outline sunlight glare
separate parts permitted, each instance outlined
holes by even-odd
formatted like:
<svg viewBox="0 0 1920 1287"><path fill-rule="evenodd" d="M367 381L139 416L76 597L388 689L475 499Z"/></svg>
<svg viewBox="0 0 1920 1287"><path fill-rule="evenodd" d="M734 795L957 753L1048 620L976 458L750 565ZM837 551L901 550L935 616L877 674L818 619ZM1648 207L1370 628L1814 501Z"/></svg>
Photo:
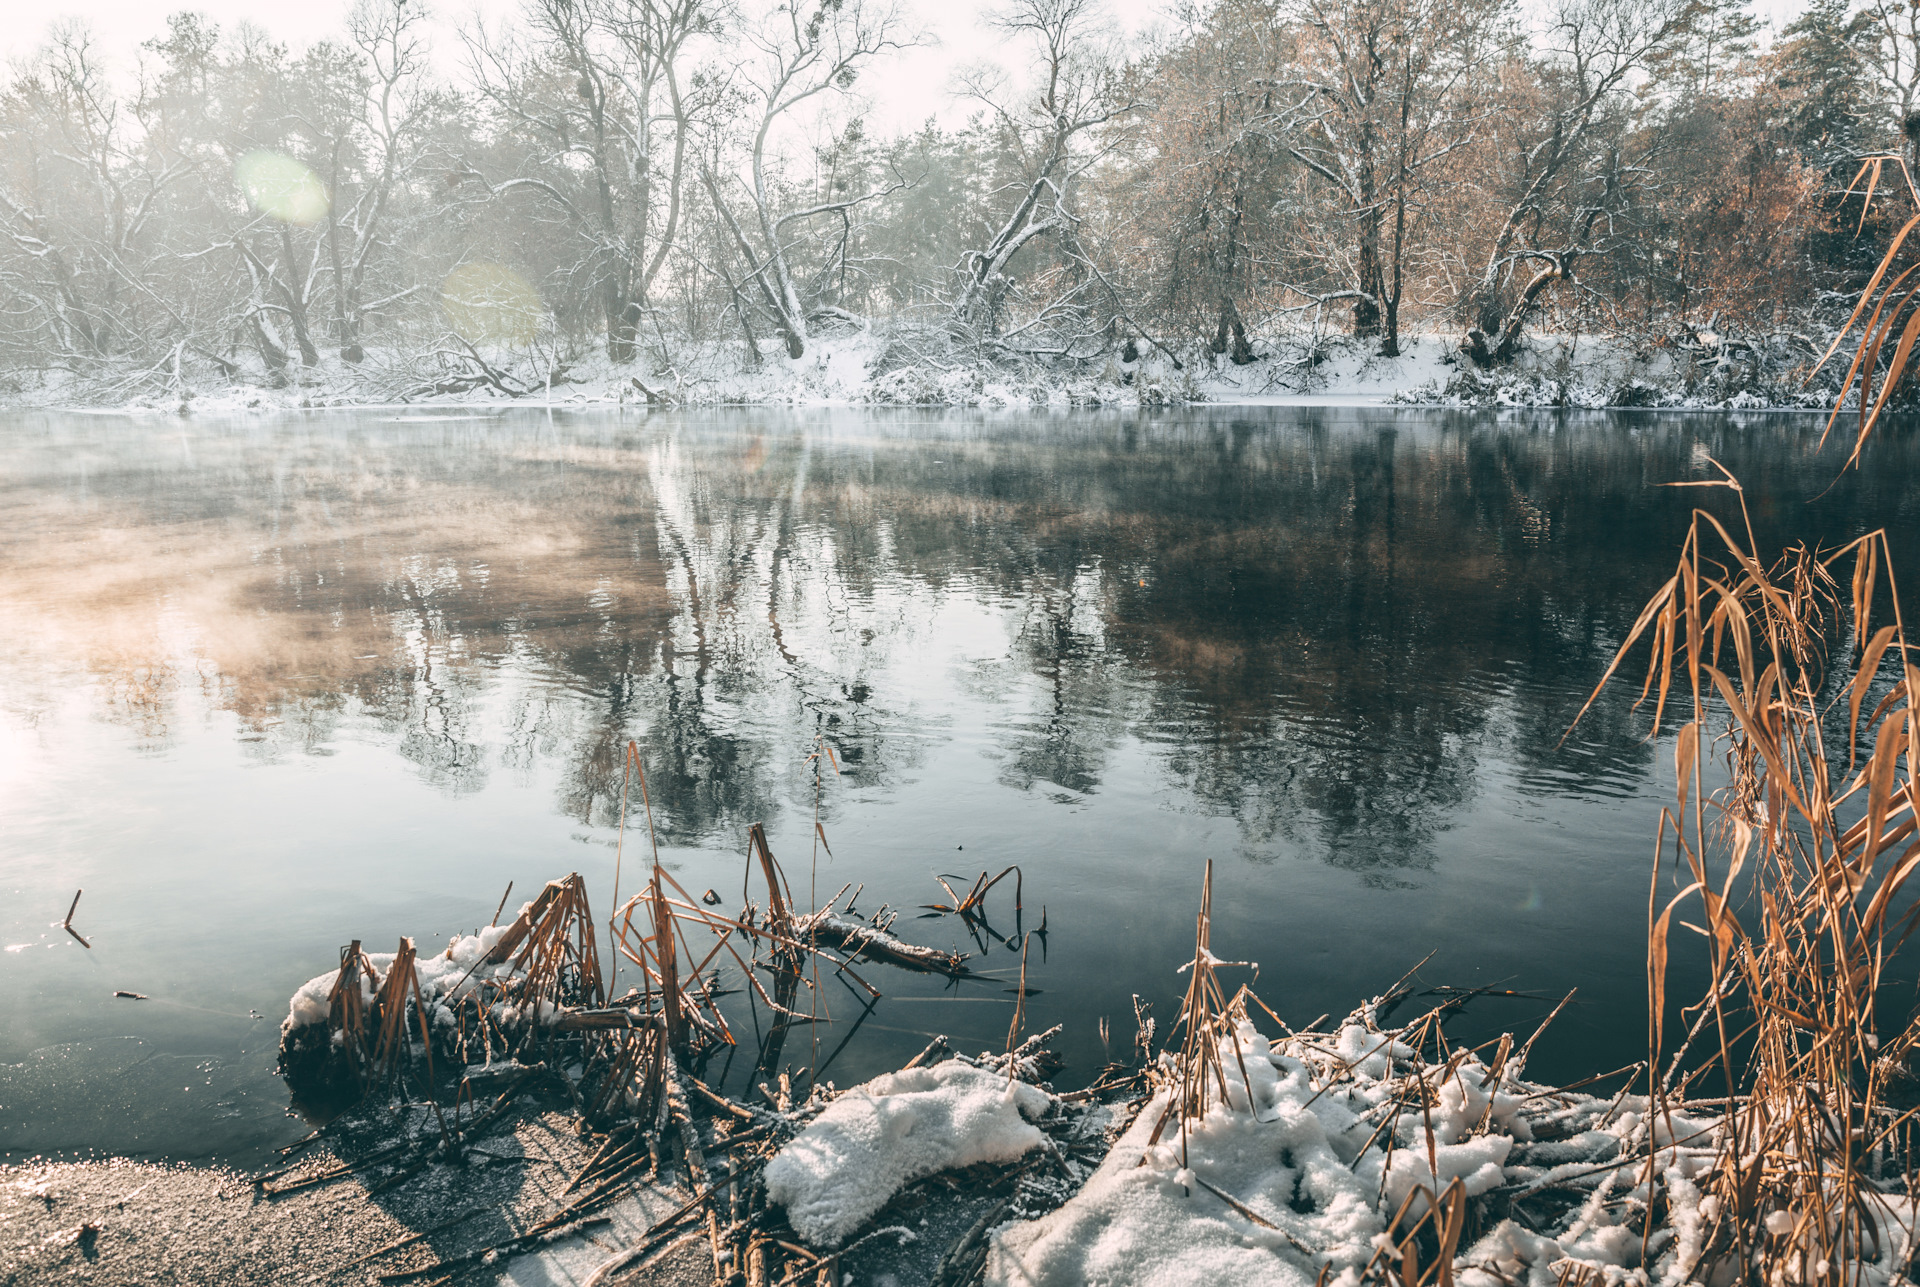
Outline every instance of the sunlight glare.
<svg viewBox="0 0 1920 1287"><path fill-rule="evenodd" d="M245 153L235 164L236 178L251 207L258 212L285 223L307 226L317 223L328 213L329 199L325 186L317 174L304 163L280 153L266 150Z"/></svg>

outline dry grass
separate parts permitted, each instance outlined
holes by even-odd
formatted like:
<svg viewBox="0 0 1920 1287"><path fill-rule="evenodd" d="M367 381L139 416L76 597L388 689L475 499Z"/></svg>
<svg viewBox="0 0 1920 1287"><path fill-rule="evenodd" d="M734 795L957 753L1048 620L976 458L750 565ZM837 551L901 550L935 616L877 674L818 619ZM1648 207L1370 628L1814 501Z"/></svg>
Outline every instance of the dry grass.
<svg viewBox="0 0 1920 1287"><path fill-rule="evenodd" d="M1898 229L1852 313L1814 369L1815 373L1833 359L1849 339L1855 337L1855 354L1821 440L1823 444L1842 413L1847 393L1858 387L1858 428L1848 465L1856 465L1867 440L1907 375L1920 334L1920 311L1913 306L1920 295L1920 262L1896 272L1908 240L1920 226L1920 213L1915 213ZM1847 193L1862 195L1860 228L1864 228L1876 191L1891 186L1889 170L1915 208L1920 210L1920 190L1904 158L1894 154L1865 157ZM1882 365L1882 355L1889 338L1895 342Z"/></svg>
<svg viewBox="0 0 1920 1287"><path fill-rule="evenodd" d="M1656 729L1675 713L1676 798L1660 815L1655 888L1649 901L1649 1005L1653 1111L1669 1125L1676 1102L1706 1092L1724 1106L1714 1166L1701 1187L1714 1198L1697 1276L1769 1283L1850 1283L1888 1250L1889 1197L1913 1165L1905 1140L1915 1110L1898 1106L1895 1092L1920 1033L1912 1018L1880 1014L1889 966L1916 925L1908 884L1920 862L1915 836L1916 762L1920 760L1920 672L1912 667L1881 531L1825 555L1796 546L1767 566L1759 562L1739 483L1724 473L1710 484L1740 501L1738 535L1705 510L1696 510L1674 574L1647 605L1601 684L1605 686L1643 636L1652 642L1641 700L1651 698ZM1671 936L1682 928L1703 938L1714 983L1704 998L1680 1012L1691 1030L1675 1049L1668 1040ZM1893 605L1889 624L1874 627L1882 574ZM1659 1186L1658 1149L1648 1152L1644 1181ZM1679 889L1661 900L1659 876L1669 869ZM1722 786L1708 786L1716 749L1725 775Z"/></svg>

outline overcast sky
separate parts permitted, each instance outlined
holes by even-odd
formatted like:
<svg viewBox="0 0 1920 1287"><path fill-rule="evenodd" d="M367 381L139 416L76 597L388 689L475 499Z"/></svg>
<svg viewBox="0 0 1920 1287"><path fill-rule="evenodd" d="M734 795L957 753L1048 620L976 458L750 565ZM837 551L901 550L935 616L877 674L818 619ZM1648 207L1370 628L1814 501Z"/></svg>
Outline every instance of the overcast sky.
<svg viewBox="0 0 1920 1287"><path fill-rule="evenodd" d="M15 59L29 54L43 41L50 23L70 16L88 23L103 39L107 51L124 68L131 67L140 43L164 32L166 14L188 8L208 15L224 27L247 18L295 49L343 30L346 5L332 0L269 4L252 0L53 0L36 11L47 16L39 21L17 19L0 25L0 58ZM952 120L964 115L948 92L956 69L997 56L1001 39L983 26L982 15L998 6L996 0L908 0L919 24L936 44L886 57L863 78L861 88L875 104L870 119L879 134L915 128L931 114ZM435 44L453 70L458 31L478 11L491 22L511 17L521 7L515 0L427 0L436 25ZM1163 0L1109 0L1109 11L1130 34L1155 21L1164 8Z"/></svg>
<svg viewBox="0 0 1920 1287"><path fill-rule="evenodd" d="M37 23L16 11L16 20L0 25L0 58L12 59L27 55L44 39L49 23L66 16L87 22L103 40L108 54L129 69L141 43L163 32L165 14L187 7L206 14L224 26L248 18L295 49L342 30L345 4L329 0L269 4L254 0L161 0L53 0L34 11L47 16ZM955 70L972 63L992 60L1001 54L1002 39L983 25L982 16L998 6L998 0L908 0L924 30L937 43L886 58L863 79L862 89L874 104L869 118L874 133L889 134L918 127L930 114L954 123L966 114L949 93ZM516 0L429 0L436 23L435 44L451 68L457 44L456 31L478 11L491 21L509 17L520 8ZM1108 0L1108 11L1123 29L1133 36L1164 18L1167 0ZM1777 23L1787 21L1804 7L1803 0L1752 0L1755 15Z"/></svg>

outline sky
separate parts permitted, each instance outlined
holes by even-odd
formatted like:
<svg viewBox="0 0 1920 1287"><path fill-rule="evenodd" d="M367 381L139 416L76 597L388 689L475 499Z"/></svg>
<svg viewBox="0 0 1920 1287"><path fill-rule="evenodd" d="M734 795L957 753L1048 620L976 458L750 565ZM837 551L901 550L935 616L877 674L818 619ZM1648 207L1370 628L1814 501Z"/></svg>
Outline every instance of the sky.
<svg viewBox="0 0 1920 1287"><path fill-rule="evenodd" d="M963 67L1005 56L1004 41L983 22L999 0L905 0L911 15L932 43L882 60L863 79L861 89L873 104L868 117L872 132L883 135L915 129L930 116L954 125L965 119L967 108L950 93L955 75ZM298 4L237 0L51 0L43 10L45 20L0 23L0 60L26 57L40 44L52 22L74 17L90 25L123 71L131 68L141 42L163 33L165 14L184 8L198 10L224 26L249 19L296 50L344 28L345 0L312 0ZM517 0L427 0L436 24L435 45L452 71L458 47L457 31L478 12L490 22L511 17L519 8ZM1132 37L1164 19L1168 0L1107 0L1108 14ZM1755 15L1780 26L1805 7L1804 0L1752 0Z"/></svg>
<svg viewBox="0 0 1920 1287"><path fill-rule="evenodd" d="M344 29L345 0L311 0L302 4L266 3L252 0L53 0L42 9L44 20L0 23L0 59L15 60L31 54L43 41L52 22L77 18L91 27L123 71L131 68L141 43L164 32L166 14L188 8L210 16L224 28L248 19L296 50ZM1002 55L1002 39L984 25L984 16L997 6L997 0L906 0L909 14L933 43L884 58L862 79L861 89L874 103L869 118L878 134L914 130L931 115L955 124L967 114L950 92L955 73L963 67ZM491 24L517 13L519 0L427 0L435 23L434 44L451 72L457 65L458 30L478 12ZM1164 9L1164 0L1108 0L1108 10L1121 27L1133 35L1155 21Z"/></svg>

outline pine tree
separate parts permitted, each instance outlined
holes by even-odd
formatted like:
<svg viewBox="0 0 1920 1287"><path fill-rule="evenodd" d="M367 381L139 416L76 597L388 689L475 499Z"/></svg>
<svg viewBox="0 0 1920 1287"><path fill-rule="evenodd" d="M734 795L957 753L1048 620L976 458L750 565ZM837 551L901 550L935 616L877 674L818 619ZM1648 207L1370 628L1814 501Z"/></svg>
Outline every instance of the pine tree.
<svg viewBox="0 0 1920 1287"><path fill-rule="evenodd" d="M1779 131L1782 142L1823 168L1843 163L1874 145L1872 91L1858 45L1863 35L1861 18L1850 16L1848 0L1813 0L1809 8L1782 31L1779 43L1768 57L1768 81L1773 89L1774 112L1769 123Z"/></svg>
<svg viewBox="0 0 1920 1287"><path fill-rule="evenodd" d="M1698 0L1686 35L1659 55L1648 59L1654 87L1662 89L1684 101L1731 93L1736 80L1757 51L1764 24L1750 11L1750 0Z"/></svg>

